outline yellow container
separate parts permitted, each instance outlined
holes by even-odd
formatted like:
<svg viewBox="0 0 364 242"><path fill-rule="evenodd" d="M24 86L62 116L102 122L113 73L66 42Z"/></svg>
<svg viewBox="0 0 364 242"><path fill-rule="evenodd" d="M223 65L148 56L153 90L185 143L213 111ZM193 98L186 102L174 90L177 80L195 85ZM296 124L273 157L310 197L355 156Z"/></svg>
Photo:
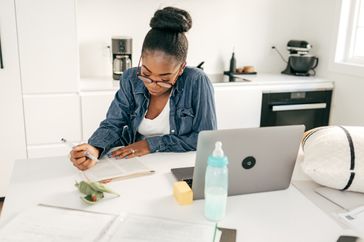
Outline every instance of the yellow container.
<svg viewBox="0 0 364 242"><path fill-rule="evenodd" d="M193 193L191 189L185 181L178 181L180 182L175 182L173 186L173 194L175 198L180 205L187 205L192 204L193 200Z"/></svg>

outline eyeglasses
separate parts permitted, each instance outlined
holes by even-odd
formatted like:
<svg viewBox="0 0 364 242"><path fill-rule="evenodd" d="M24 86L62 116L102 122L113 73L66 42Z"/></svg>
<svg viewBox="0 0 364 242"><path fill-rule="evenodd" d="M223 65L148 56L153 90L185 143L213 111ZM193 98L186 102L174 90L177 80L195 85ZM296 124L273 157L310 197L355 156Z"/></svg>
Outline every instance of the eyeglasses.
<svg viewBox="0 0 364 242"><path fill-rule="evenodd" d="M141 68L140 66L141 58L140 58L137 69L137 77L141 80L146 84L150 84L154 83L160 86L161 87L167 88L171 88L174 84L178 77L178 74L175 79L172 83L169 81L157 81L145 76L141 74ZM177 73L179 70L178 68Z"/></svg>

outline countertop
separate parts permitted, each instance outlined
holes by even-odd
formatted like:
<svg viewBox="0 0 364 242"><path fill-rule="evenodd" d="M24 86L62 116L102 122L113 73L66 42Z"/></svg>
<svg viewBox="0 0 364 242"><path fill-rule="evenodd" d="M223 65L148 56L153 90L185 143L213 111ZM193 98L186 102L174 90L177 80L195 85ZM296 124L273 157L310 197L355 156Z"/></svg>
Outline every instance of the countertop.
<svg viewBox="0 0 364 242"><path fill-rule="evenodd" d="M327 79L319 77L308 77L294 76L271 73L264 73L253 75L236 75L233 81L229 81L229 76L218 73L219 74L207 74L212 83L215 88L238 86L243 86L256 87L260 89L265 93L270 92L280 92L285 91L289 92L296 91L325 90L332 90L334 87L334 83ZM80 84L80 92L101 91L116 91L119 87L119 81L112 80L112 77L81 77Z"/></svg>

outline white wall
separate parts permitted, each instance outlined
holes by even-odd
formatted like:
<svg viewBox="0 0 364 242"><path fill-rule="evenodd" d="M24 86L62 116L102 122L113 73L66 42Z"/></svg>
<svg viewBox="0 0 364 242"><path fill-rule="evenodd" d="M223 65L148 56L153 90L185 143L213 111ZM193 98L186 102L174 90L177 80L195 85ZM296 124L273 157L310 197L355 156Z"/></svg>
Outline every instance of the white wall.
<svg viewBox="0 0 364 242"><path fill-rule="evenodd" d="M306 5L304 0L261 0L257 1L239 0L191 0L169 1L147 0L130 1L124 0L78 0L78 29L80 48L80 64L81 76L111 76L111 62L106 47L110 42L111 35L125 35L133 37L133 65L137 65L144 37L149 29L149 22L155 11L160 7L172 5L189 11L193 20L193 26L188 35L190 47L188 57L188 64L194 66L205 60L205 72L210 73L217 73L227 69L233 46L235 47L237 66L250 65L256 66L258 72L280 72L285 65L271 48L272 45L277 45L283 53L287 54L285 47L288 40L304 38L307 36L301 30L302 20L305 14L301 9Z"/></svg>
<svg viewBox="0 0 364 242"><path fill-rule="evenodd" d="M305 17L302 31L306 33L307 39L312 41L317 54L320 58L320 62L317 70L319 75L334 81L335 85L330 122L331 124L344 125L355 125L364 126L364 112L362 112L364 101L364 77L360 77L352 75L342 74L329 67L330 59L334 50L336 40L337 24L339 17L339 8L341 0L305 0L306 10L307 16Z"/></svg>
<svg viewBox="0 0 364 242"><path fill-rule="evenodd" d="M259 0L255 1L241 0L186 0L168 1L146 0L131 1L123 0L78 0L78 29L80 48L80 64L81 76L111 76L111 63L106 45L110 43L111 35L127 35L133 37L133 65L137 64L143 39L149 28L149 21L157 8L170 5L183 8L189 11L193 19L193 26L188 35L190 46L188 58L188 64L193 66L204 60L206 73L216 73L228 68L230 56L234 45L237 59L237 66L248 65L255 65L258 72L272 72L279 73L285 66L276 53L270 49L272 45L276 45L287 58L287 53L285 49L287 41L291 39L303 39L309 41L313 46L311 53L320 58L317 74L335 81L335 89L330 124L357 125L364 125L364 112L360 112L364 99L364 78L340 74L328 68L329 60L335 40L337 13L336 8L341 0Z"/></svg>

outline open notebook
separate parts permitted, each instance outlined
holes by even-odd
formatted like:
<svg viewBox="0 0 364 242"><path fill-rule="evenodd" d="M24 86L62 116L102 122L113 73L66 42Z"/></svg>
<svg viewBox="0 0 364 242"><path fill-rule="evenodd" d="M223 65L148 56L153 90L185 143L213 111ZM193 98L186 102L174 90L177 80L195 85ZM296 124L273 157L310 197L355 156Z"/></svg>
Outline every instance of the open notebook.
<svg viewBox="0 0 364 242"><path fill-rule="evenodd" d="M105 155L100 159L98 159L89 153L86 155L87 150L84 154L94 160L97 160L96 165L87 170L81 173L90 181L99 181L108 180L123 179L145 175L154 173L154 171L146 167L138 158L122 159L113 158L109 158L109 155L114 151L124 146L119 146L113 148ZM61 138L61 142L73 149L74 146L75 145L63 138Z"/></svg>
<svg viewBox="0 0 364 242"><path fill-rule="evenodd" d="M145 175L151 174L155 173L141 162L139 158L122 159L110 158L105 156L96 163L96 165L85 171L83 173L86 178L91 181L99 181L106 180L110 179L115 180L125 179Z"/></svg>

